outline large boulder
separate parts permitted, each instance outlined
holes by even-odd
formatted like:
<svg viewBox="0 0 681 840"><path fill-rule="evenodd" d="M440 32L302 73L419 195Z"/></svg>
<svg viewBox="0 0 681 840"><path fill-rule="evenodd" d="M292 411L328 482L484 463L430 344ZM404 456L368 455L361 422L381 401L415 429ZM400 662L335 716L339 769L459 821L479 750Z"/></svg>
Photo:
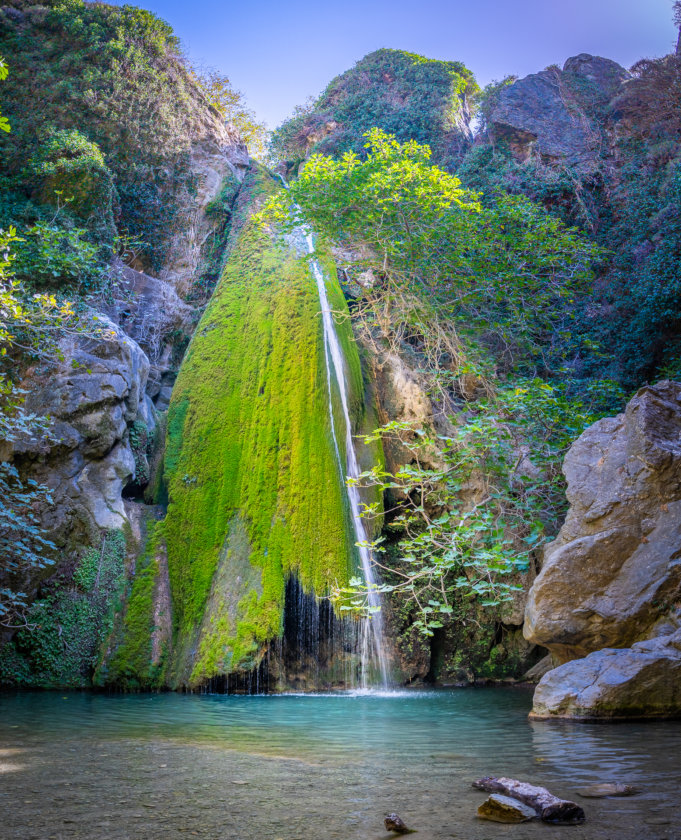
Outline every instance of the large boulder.
<svg viewBox="0 0 681 840"><path fill-rule="evenodd" d="M635 642L665 633L674 626L681 585L681 384L669 380L641 389L620 416L600 420L585 431L569 450L564 466L570 510L557 539L546 548L543 566L529 593L524 630L525 638L548 649L562 663L605 648L632 646Z"/></svg>
<svg viewBox="0 0 681 840"><path fill-rule="evenodd" d="M535 691L532 718L610 719L643 717L647 718L681 716L681 630L673 634L637 643L627 649L605 649L591 654L583 659L567 663L551 671L542 678Z"/></svg>
<svg viewBox="0 0 681 840"><path fill-rule="evenodd" d="M604 58L582 54L567 60L562 70L557 67L551 67L538 73L529 75L501 89L489 118L489 133L493 142L506 142L519 159L524 160L533 152L548 160L562 160L577 165L586 165L593 159L601 143L601 134L591 118L595 108L604 108L630 74L616 62Z"/></svg>

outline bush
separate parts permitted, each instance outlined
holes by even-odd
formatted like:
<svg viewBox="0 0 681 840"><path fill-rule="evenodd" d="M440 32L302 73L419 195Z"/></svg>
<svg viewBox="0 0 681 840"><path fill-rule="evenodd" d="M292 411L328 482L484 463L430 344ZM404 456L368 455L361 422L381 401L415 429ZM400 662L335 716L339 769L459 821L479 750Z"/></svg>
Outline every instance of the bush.
<svg viewBox="0 0 681 840"><path fill-rule="evenodd" d="M25 238L16 245L16 257L13 267L16 276L34 288L67 289L84 295L101 292L106 277L99 256L99 249L85 238L87 231L76 228L65 228L40 222L27 231Z"/></svg>
<svg viewBox="0 0 681 840"><path fill-rule="evenodd" d="M29 171L36 182L36 199L45 204L68 205L69 211L85 224L93 236L94 240L111 248L115 233L114 214L115 191L112 175L97 144L90 142L79 130L52 131L41 145L29 163Z"/></svg>

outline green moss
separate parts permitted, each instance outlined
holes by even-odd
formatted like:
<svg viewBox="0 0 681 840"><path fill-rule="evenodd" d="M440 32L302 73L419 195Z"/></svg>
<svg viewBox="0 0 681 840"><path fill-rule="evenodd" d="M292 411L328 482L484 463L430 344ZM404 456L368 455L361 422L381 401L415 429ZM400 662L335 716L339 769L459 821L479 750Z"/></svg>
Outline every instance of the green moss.
<svg viewBox="0 0 681 840"><path fill-rule="evenodd" d="M121 629L121 640L110 659L98 674L98 683L114 684L125 689L157 688L163 684L163 656L154 656L153 635L156 629L155 617L160 571L159 553L161 549L157 533L157 522L147 522L146 547L137 559L134 576L128 597Z"/></svg>
<svg viewBox="0 0 681 840"><path fill-rule="evenodd" d="M101 654L102 647L112 629L115 609L119 608L124 583L125 535L119 531L109 531L100 546L87 549L74 568L61 571L46 584L42 596L32 604L27 614L27 627L17 632L14 638L0 650L0 683L4 684L50 688L90 686L94 670Z"/></svg>
<svg viewBox="0 0 681 840"><path fill-rule="evenodd" d="M176 648L171 681L195 684L220 673L251 668L256 663L266 642L281 633L285 580L295 574L307 592L325 593L331 583L346 581L353 567L353 540L348 523L346 499L331 435L321 322L316 286L306 262L252 223L246 223L226 265L223 276L195 334L177 380L169 410L165 470L169 494L168 515L162 527L167 541ZM364 388L359 360L335 270L329 272L329 290L348 364L353 407L360 410ZM237 584L221 585L216 570L229 567ZM238 602L224 594L229 587L240 593ZM249 585L242 587L246 566Z"/></svg>

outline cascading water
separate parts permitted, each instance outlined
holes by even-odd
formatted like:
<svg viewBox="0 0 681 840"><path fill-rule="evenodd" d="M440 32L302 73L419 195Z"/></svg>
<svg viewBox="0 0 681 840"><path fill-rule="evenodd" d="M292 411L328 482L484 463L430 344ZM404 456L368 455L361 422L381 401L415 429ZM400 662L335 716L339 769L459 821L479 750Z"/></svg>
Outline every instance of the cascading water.
<svg viewBox="0 0 681 840"><path fill-rule="evenodd" d="M359 552L361 565L367 588L367 597L371 615L363 620L360 643L361 665L361 689L368 689L371 676L372 663L376 663L380 676L381 686L386 689L389 684L389 674L383 639L383 625L380 594L377 590L371 554L368 544L368 539L361 515L361 502L357 486L352 481L347 488L354 531ZM354 447L342 350L337 335L328 299L323 271L319 263L314 257L314 244L312 233L304 227L303 232L311 260L311 270L316 281L321 307L327 375L329 409L333 439L341 470L342 464L335 429L331 382L331 366L335 373L345 425L346 470L349 479L358 479L360 472Z"/></svg>
<svg viewBox="0 0 681 840"><path fill-rule="evenodd" d="M362 621L359 641L360 663L360 689L367 690L372 680L372 671L378 671L381 688L386 689L390 686L388 662L384 645L383 622L381 611L381 596L378 590L366 531L361 515L361 501L357 485L352 481L347 488L354 533L359 552L361 566L367 588L367 599L371 614ZM311 269L317 285L322 317L330 422L335 451L342 476L343 468L336 432L332 391L332 366L338 386L345 427L346 472L349 479L359 479L360 472L353 441L343 354L336 331L328 299L323 271L318 261L314 257L315 247L312 233L306 225L301 224L299 230L305 241L310 259ZM278 174L283 186L288 190L288 185L283 176ZM300 214L300 208L294 204L293 213Z"/></svg>

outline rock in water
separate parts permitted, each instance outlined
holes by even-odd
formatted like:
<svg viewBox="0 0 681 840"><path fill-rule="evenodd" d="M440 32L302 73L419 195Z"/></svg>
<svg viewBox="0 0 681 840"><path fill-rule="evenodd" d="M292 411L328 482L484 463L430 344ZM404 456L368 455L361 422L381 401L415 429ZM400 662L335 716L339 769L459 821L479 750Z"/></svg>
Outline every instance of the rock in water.
<svg viewBox="0 0 681 840"><path fill-rule="evenodd" d="M641 791L631 785L619 783L599 783L577 791L578 795L585 798L602 798L611 796L618 797L630 796L635 795Z"/></svg>
<svg viewBox="0 0 681 840"><path fill-rule="evenodd" d="M412 833L397 813L392 813L385 816L384 824L387 831L391 831L400 834Z"/></svg>
<svg viewBox="0 0 681 840"><path fill-rule="evenodd" d="M532 719L564 718L585 719L662 718L678 716L681 712L681 629L674 634L634 644L630 649L607 649L593 653L584 658L567 663L547 673L538 684L533 700Z"/></svg>
<svg viewBox="0 0 681 840"><path fill-rule="evenodd" d="M473 787L491 793L499 793L528 805L541 817L542 821L558 824L578 824L585 820L584 810L574 802L560 799L544 788L504 777L485 777L473 783Z"/></svg>
<svg viewBox="0 0 681 840"><path fill-rule="evenodd" d="M480 818L503 823L520 823L535 819L539 816L534 808L516 799L500 794L491 794L487 800L478 807L477 816Z"/></svg>

